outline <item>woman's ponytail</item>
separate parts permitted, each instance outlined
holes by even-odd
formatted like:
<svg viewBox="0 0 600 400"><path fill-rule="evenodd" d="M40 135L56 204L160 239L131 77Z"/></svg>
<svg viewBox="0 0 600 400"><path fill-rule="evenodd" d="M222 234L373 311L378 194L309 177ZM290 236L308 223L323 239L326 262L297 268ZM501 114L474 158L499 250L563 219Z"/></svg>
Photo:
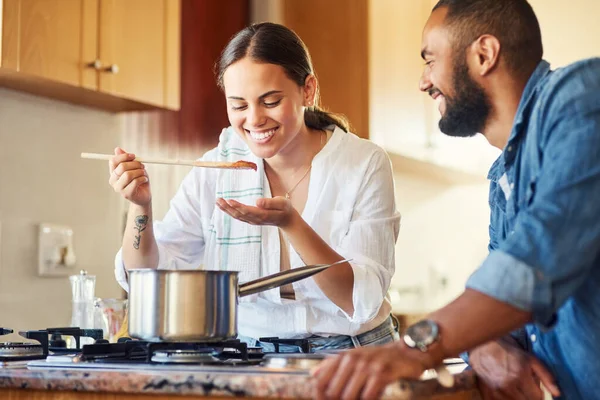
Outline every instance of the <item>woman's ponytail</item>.
<svg viewBox="0 0 600 400"><path fill-rule="evenodd" d="M307 107L304 114L304 120L307 127L319 130L323 130L332 125L335 125L347 133L350 130L349 123L346 117L342 115L328 112L317 106Z"/></svg>

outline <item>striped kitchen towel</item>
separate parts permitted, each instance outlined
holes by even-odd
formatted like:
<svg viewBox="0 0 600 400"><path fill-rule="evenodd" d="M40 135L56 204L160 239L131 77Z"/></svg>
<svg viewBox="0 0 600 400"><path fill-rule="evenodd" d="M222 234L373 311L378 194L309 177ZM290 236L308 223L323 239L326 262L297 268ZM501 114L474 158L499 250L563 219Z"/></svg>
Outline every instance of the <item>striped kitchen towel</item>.
<svg viewBox="0 0 600 400"><path fill-rule="evenodd" d="M239 271L239 282L244 282L255 279L261 276L261 257L262 227L246 223L233 218L215 206L210 229L210 236L207 240L205 259L205 265L211 265L213 269L233 271ZM223 130L220 136L218 150L217 161L225 161L232 162L243 160L256 163L258 171L246 170L230 170L226 169L218 170L216 185L216 198L233 199L244 204L255 206L257 199L264 197L270 190L264 191L266 181L263 160L252 153L244 141L230 127Z"/></svg>

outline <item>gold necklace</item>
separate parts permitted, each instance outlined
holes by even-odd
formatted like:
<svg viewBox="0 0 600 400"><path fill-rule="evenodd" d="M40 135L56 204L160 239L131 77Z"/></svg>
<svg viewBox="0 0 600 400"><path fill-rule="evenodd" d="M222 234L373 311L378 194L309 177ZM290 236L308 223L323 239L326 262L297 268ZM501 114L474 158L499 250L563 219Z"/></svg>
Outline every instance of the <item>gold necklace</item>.
<svg viewBox="0 0 600 400"><path fill-rule="evenodd" d="M311 169L312 167L312 162L311 160L311 164L302 176L291 189L288 190L285 194L285 198L289 200L291 197L290 195L303 180L307 175ZM323 144L323 135L321 135L320 142L320 147L322 150ZM326 134L324 131L323 134L324 132L326 136Z"/></svg>
<svg viewBox="0 0 600 400"><path fill-rule="evenodd" d="M285 198L289 200L291 198L290 194L299 184L306 176L311 169L312 167L312 163L297 183L290 189L285 193Z"/></svg>

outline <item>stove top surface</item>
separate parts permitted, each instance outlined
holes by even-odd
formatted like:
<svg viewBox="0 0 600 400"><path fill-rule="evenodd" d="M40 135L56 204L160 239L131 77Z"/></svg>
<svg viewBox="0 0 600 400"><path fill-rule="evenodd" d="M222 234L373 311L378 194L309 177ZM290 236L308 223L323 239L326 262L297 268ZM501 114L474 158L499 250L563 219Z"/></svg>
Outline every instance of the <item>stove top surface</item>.
<svg viewBox="0 0 600 400"><path fill-rule="evenodd" d="M57 369L80 369L146 371L173 371L227 373L266 373L307 374L328 355L321 353L310 353L310 344L307 340L295 339L261 338L260 341L275 343L275 353L264 353L260 347L251 347L237 339L233 339L216 342L150 342L126 338L116 343L110 343L101 339L102 333L95 330L84 330L77 328L56 328L48 330L19 332L22 337L36 339L39 343L32 342L0 342L0 368ZM73 335L77 340L77 348L52 347L61 341L62 335ZM299 353L279 353L279 344L288 343L297 345L303 352ZM87 336L97 340L93 343L79 347L78 338ZM0 328L0 335L8 330Z"/></svg>

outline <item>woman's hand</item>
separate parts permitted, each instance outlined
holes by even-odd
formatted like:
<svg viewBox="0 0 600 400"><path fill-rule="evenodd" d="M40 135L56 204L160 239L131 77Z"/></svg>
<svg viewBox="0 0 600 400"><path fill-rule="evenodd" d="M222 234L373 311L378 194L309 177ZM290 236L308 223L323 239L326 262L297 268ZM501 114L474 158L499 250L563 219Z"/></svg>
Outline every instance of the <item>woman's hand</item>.
<svg viewBox="0 0 600 400"><path fill-rule="evenodd" d="M131 202L140 206L145 206L151 203L151 192L147 173L143 164L134 160L136 155L127 153L122 149L118 147L115 150L115 155L109 162L109 170L110 172L109 183L117 193L120 193L123 197Z"/></svg>
<svg viewBox="0 0 600 400"><path fill-rule="evenodd" d="M262 198L257 200L256 207L243 204L231 199L227 200L221 198L217 199L216 203L219 208L233 218L254 225L272 225L280 228L284 228L288 226L297 212L292 206L290 200L283 197L276 197L274 198Z"/></svg>

